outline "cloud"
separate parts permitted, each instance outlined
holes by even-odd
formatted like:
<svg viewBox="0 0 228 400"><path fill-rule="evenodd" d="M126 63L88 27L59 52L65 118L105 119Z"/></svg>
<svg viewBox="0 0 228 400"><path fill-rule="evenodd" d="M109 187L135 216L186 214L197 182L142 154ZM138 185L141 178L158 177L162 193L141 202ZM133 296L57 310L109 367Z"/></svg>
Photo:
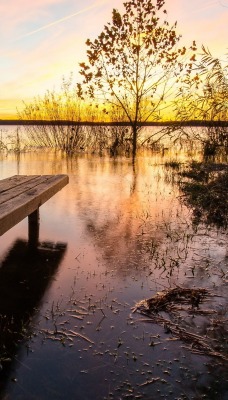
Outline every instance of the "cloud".
<svg viewBox="0 0 228 400"><path fill-rule="evenodd" d="M31 31L25 34L20 36L17 38L15 39L17 40L30 36L39 32L47 29L61 23L66 21L74 17L84 13L98 7L98 5L102 5L105 1L97 1L91 5L80 10L76 12L59 19L56 20L37 29Z"/></svg>
<svg viewBox="0 0 228 400"><path fill-rule="evenodd" d="M72 0L16 0L0 1L0 16L1 20L0 29L0 38L6 40L15 35L16 38L20 38L25 37L57 24L65 21L89 10L110 3L110 0L95 0L97 1L87 0L72 2ZM41 21L47 22L42 25L40 27ZM53 17L59 16L60 17L53 20ZM62 17L65 13L66 17ZM37 26L37 28L33 29Z"/></svg>
<svg viewBox="0 0 228 400"><path fill-rule="evenodd" d="M45 15L47 8L54 5L63 4L65 0L32 0L34 1L26 0L9 0L5 1L0 1L0 14L2 18L0 28L1 36L6 38L16 33L18 29L23 29L29 21L31 22L41 18Z"/></svg>
<svg viewBox="0 0 228 400"><path fill-rule="evenodd" d="M183 36L182 41L188 44L193 40L195 40L200 48L202 44L209 47L215 56L222 56L226 51L227 44L226 43L227 31L228 9L223 7L222 3L227 2L228 5L228 0L218 1L220 0L200 0L202 1L194 0L189 1L185 0L167 0L168 19L172 21L177 21L178 32Z"/></svg>
<svg viewBox="0 0 228 400"><path fill-rule="evenodd" d="M97 16L97 12L102 12L103 6L111 5L109 0L83 0L85 6L79 10L68 14L64 17L56 19L52 22L39 27L38 29L27 30L26 34L20 36L21 40L13 40L8 44L1 38L0 84L1 88L1 96L6 98L10 96L19 95L23 98L28 95L35 96L59 84L63 75L67 75L72 71L77 72L78 62L84 58L85 54L85 40L95 26L100 27ZM38 5L44 6L38 11L43 13L45 6L55 4L56 6L57 0L39 0L39 4L34 0L35 4L30 9L33 13L38 10ZM63 3L72 5L72 0L60 0L59 7ZM63 12L58 8L59 15L64 15L69 8L64 7ZM20 6L28 4L26 0L19 0ZM85 25L85 18L82 14L86 14L86 23L87 29L84 29ZM9 0L9 8L13 2ZM76 25L74 18L78 16Z"/></svg>

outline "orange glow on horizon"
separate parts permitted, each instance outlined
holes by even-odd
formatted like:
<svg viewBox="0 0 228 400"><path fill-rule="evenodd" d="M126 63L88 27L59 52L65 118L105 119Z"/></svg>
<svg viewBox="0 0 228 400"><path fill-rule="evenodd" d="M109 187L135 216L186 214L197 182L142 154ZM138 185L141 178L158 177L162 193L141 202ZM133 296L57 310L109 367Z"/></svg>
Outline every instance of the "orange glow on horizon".
<svg viewBox="0 0 228 400"><path fill-rule="evenodd" d="M47 90L54 90L61 85L61 80L63 76L67 77L72 71L77 81L78 77L79 63L85 61L86 51L85 42L87 38L93 39L98 36L107 22L111 20L113 6L120 11L123 9L123 0L115 0L115 6L112 0L79 0L75 3L64 0L59 1L51 0L41 0L32 2L28 0L9 0L0 4L0 11L3 16L0 28L0 44L1 48L0 63L0 119L18 119L17 110L21 111L24 107L22 102L29 103L37 96L43 96ZM223 2L202 0L191 0L166 0L167 19L171 24L177 21L177 30L182 36L181 43L188 45L195 39L200 53L201 43L209 48L213 56L222 58L227 50L227 29L228 9ZM170 113L166 113L168 119L170 119ZM27 13L21 13L22 8Z"/></svg>
<svg viewBox="0 0 228 400"><path fill-rule="evenodd" d="M20 110L24 108L24 105L22 100L15 98L16 99L11 98L13 99L0 99L0 120L9 120L14 119L12 120L18 119L17 109ZM27 99L28 102L32 101L32 99L28 98L30 99Z"/></svg>

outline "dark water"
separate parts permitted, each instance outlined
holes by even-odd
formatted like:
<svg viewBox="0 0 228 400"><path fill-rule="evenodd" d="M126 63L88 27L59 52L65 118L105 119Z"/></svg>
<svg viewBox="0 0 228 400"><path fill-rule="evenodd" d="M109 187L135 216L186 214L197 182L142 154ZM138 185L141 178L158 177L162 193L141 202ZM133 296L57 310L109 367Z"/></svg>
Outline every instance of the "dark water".
<svg viewBox="0 0 228 400"><path fill-rule="evenodd" d="M195 315L185 321L187 326L202 335L206 334L211 320L227 319L227 233L211 227L192 225L191 212L182 202L173 171L164 166L166 159L156 155L139 156L134 169L129 158L115 159L79 154L69 159L59 153L47 151L15 155L11 154L0 156L0 179L16 174L69 174L70 183L40 208L40 245L34 253L27 247L27 220L23 221L0 238L0 277L1 351L0 398L5 399L148 399L228 399L227 362L219 358L193 353L186 342L172 339L172 335L165 333L164 327L150 322L145 322L145 317L131 311L136 302L153 296L159 291L180 285L189 288L202 287L221 297L212 297L206 306L217 313L204 317ZM216 330L216 335L221 335L223 340L228 333Z"/></svg>

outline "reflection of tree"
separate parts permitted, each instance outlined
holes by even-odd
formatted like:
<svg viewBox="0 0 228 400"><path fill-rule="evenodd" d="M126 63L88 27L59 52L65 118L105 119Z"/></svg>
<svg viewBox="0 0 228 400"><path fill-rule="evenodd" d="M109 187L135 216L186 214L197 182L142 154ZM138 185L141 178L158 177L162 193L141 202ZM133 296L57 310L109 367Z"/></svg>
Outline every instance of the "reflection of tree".
<svg viewBox="0 0 228 400"><path fill-rule="evenodd" d="M122 264L126 262L125 258L127 257L126 252L130 258L132 253L138 245L136 240L137 228L135 224L133 223L134 219L135 210L140 208L140 201L137 190L137 174L136 167L133 165L131 174L126 174L127 188L128 189L120 187L116 193L117 197L114 196L111 203L106 196L100 196L99 191L95 194L99 199L99 208L97 208L97 200L92 192L89 194L90 200L95 206L94 212L83 211L83 219L85 220L87 233L93 236L93 238L98 246L102 248L104 258L109 260L109 261L118 259L118 263ZM117 172L118 166L114 160L113 167ZM82 200L80 203L80 208L83 209L83 204L87 203Z"/></svg>
<svg viewBox="0 0 228 400"><path fill-rule="evenodd" d="M3 369L0 376L0 384L6 383L7 376L9 375L12 365L10 361L19 350L19 344L31 333L30 322L53 278L66 250L66 244L47 242L42 243L38 248L32 251L29 247L27 242L23 240L17 240L7 254L4 259L0 264L0 363Z"/></svg>
<svg viewBox="0 0 228 400"><path fill-rule="evenodd" d="M166 226L170 224L178 203L175 199L172 207L170 194L171 186L160 179L163 173L160 167L151 168L151 174L147 171L151 167L146 159L142 159L133 165L114 160L107 160L100 160L99 164L94 161L89 165L84 165L83 169L77 171L75 183L79 188L82 184L83 190L75 190L79 212L85 223L86 234L91 236L96 246L101 249L102 255L106 261L109 268L116 268L121 272L129 274L130 268L141 270L147 265L151 265L151 254L153 254L153 247L156 243L156 256L162 245L162 254L167 250L163 241L167 243ZM170 235L170 250L174 251L176 245Z"/></svg>
<svg viewBox="0 0 228 400"><path fill-rule="evenodd" d="M131 195L132 197L137 190L137 173L135 163L133 163L132 168L132 180L131 191Z"/></svg>

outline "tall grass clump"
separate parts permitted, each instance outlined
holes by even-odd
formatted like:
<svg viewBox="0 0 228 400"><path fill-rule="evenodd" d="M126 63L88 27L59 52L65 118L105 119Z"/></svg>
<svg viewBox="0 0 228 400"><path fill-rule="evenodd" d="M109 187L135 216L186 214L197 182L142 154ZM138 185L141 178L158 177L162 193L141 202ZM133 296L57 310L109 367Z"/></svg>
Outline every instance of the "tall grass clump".
<svg viewBox="0 0 228 400"><path fill-rule="evenodd" d="M47 91L43 97L36 97L31 104L25 104L23 111L19 113L19 118L25 122L25 129L27 138L30 146L39 147L43 147L59 149L69 153L82 149L101 154L106 151L112 156L130 152L132 145L132 140L129 131L129 127L121 124L124 120L123 114L115 109L111 108L104 119L104 113L102 109L102 104L98 106L89 101L81 100L78 96L72 82L72 76L69 80L63 79L60 93L54 91Z"/></svg>
<svg viewBox="0 0 228 400"><path fill-rule="evenodd" d="M202 46L202 53L197 55L198 59L194 61L194 69L196 72L194 79L190 80L185 79L177 97L175 102L176 120L181 121L180 125L187 121L196 121L200 122L203 128L201 131L193 129L192 136L200 142L202 149L205 158L222 154L228 155L228 57L221 59L214 57L209 50ZM185 127L182 125L181 130L186 131Z"/></svg>
<svg viewBox="0 0 228 400"><path fill-rule="evenodd" d="M20 152L25 150L26 146L26 140L25 142L22 133L21 135L20 127L16 127L16 129L10 129L10 131L2 129L0 129L0 152L4 152L5 153L11 152L20 153Z"/></svg>
<svg viewBox="0 0 228 400"><path fill-rule="evenodd" d="M60 149L69 152L73 149L83 147L85 144L84 128L79 123L81 122L82 106L80 99L78 98L72 81L72 76L67 80L63 78L61 90L58 94L55 90L51 91L47 91L43 97L38 97L34 98L33 102L29 104L25 104L23 111L19 113L19 118L29 122L26 126L26 131L27 137L31 146L42 147L51 147Z"/></svg>

